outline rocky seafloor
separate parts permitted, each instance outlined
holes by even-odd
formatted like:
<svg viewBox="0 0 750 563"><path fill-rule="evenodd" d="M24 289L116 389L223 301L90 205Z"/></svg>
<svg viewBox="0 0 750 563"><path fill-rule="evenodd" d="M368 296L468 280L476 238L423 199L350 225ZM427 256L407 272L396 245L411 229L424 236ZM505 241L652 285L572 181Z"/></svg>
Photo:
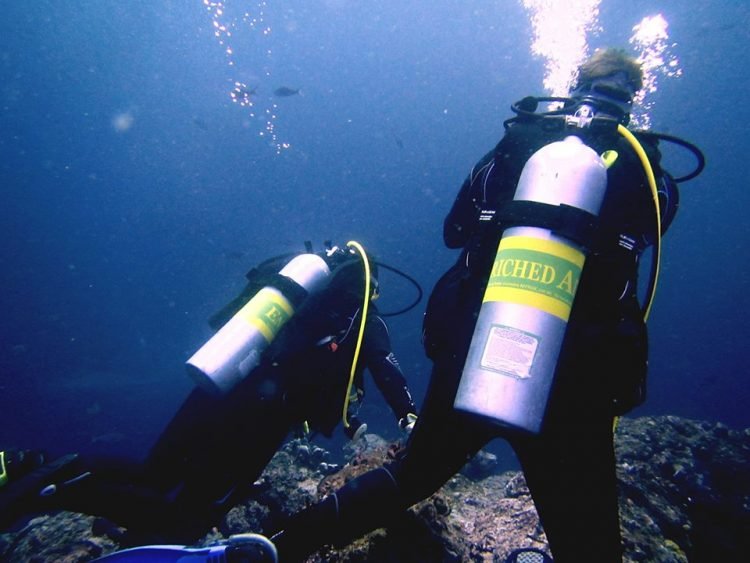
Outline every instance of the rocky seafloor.
<svg viewBox="0 0 750 563"><path fill-rule="evenodd" d="M722 425L665 416L620 420L616 438L625 562L711 562L750 561L750 430L733 430ZM387 530L378 530L342 549L328 548L310 557L309 562L387 562L503 562L510 551L519 547L535 547L547 550L546 540L521 472L498 473L492 454L482 454L430 498L413 507ZM278 452L258 483L252 499L232 509L203 541L205 545L236 533L267 530L281 514L293 512L318 499L334 487L386 459L394 447L370 433L349 447L349 461L343 468L330 464L328 451L309 443L294 439ZM118 549L117 543L94 516L61 512L35 517L20 531L0 535L0 560L11 562L83 562Z"/></svg>

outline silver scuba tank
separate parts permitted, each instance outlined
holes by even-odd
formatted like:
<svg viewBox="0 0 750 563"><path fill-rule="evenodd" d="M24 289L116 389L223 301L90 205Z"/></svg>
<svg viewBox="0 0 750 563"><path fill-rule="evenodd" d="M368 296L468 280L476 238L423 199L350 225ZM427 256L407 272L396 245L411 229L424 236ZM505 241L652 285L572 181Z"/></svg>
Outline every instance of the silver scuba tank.
<svg viewBox="0 0 750 563"><path fill-rule="evenodd" d="M545 228L520 226L507 229L501 239L485 293L454 404L457 410L481 416L498 425L538 434L541 429L568 320L585 259L584 250L576 243ZM602 158L576 136L570 136L561 141L550 143L533 154L524 166L513 200L535 201L553 205L566 204L598 216L607 187L606 166Z"/></svg>
<svg viewBox="0 0 750 563"><path fill-rule="evenodd" d="M292 303L279 289L271 286L264 286L209 340L186 362L187 372L202 389L215 393L225 393L246 377L258 365L262 353L274 339L279 331L295 313ZM308 253L297 256L291 260L278 273L290 279L310 293L318 291L324 286L330 274L330 270L324 259L317 255Z"/></svg>

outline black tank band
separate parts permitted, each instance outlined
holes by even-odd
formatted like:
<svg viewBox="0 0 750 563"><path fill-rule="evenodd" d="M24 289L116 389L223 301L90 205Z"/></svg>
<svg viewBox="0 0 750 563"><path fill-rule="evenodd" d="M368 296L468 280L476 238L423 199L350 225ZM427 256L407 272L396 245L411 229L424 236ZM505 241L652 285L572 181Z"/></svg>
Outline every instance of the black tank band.
<svg viewBox="0 0 750 563"><path fill-rule="evenodd" d="M264 286L270 286L279 290L290 302L295 309L304 301L308 294L307 290L292 279L277 273L268 275L263 278Z"/></svg>
<svg viewBox="0 0 750 563"><path fill-rule="evenodd" d="M594 249L598 245L600 238L599 220L596 216L584 210L564 204L554 205L534 201L518 200L512 200L501 207L496 216L497 224L503 229L520 226L538 227L548 229L556 234L569 239L590 250Z"/></svg>

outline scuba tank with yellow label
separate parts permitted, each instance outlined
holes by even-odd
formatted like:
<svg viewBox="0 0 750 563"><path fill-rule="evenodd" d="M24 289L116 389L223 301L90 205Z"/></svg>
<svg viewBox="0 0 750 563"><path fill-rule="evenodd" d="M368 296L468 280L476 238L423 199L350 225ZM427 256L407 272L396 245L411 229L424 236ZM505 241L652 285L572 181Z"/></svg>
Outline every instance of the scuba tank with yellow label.
<svg viewBox="0 0 750 563"><path fill-rule="evenodd" d="M586 248L574 237L565 236L565 231L522 222L505 230L499 244L465 364L454 405L457 410L479 416L501 426L537 434L541 429L568 320L586 257ZM534 213L535 205L544 212L567 215L581 222L594 221L600 210L607 187L607 161L575 136L571 135L562 140L548 144L533 154L523 168L512 203Z"/></svg>
<svg viewBox="0 0 750 563"><path fill-rule="evenodd" d="M501 239L480 310L454 404L457 410L479 416L495 425L532 433L541 432L560 353L588 248L597 244L598 216L607 188L606 170L617 158L617 152L607 151L600 156L577 137L572 135L543 147L533 154L522 170L513 200L502 209L502 224L507 227ZM642 165L654 206L655 227L650 276L642 309L645 321L648 317L656 290L661 254L661 236L672 217L668 215L666 225L662 222L658 190L653 170L641 143L623 124L623 117L606 105L600 106L597 96L589 95L582 98L527 97L512 105L515 116L504 123L506 128L515 122L546 121L545 129L552 131L560 127L597 131L615 131L627 141ZM688 174L670 179L673 186L698 176L705 167L705 159L699 148L680 138L648 131L638 131L644 137L674 143L692 153L696 160L696 168ZM536 112L540 102L566 104L563 110ZM479 221L489 225L496 219L494 209L480 213Z"/></svg>
<svg viewBox="0 0 750 563"><path fill-rule="evenodd" d="M188 373L201 388L212 393L226 393L242 380L259 364L262 354L308 294L320 291L326 284L330 274L330 268L324 259L316 254L304 253L292 259L238 311L186 363Z"/></svg>

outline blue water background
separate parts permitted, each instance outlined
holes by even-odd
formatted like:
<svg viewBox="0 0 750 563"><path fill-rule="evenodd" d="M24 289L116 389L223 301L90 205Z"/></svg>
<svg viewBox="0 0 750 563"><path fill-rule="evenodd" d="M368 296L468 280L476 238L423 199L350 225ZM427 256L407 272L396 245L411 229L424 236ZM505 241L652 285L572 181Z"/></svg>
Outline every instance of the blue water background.
<svg viewBox="0 0 750 563"><path fill-rule="evenodd" d="M232 66L214 34L211 15L201 1L44 1L4 3L0 20L0 315L0 446L41 447L56 453L86 450L142 455L192 387L182 364L211 333L205 321L243 286L243 274L255 263L273 254L302 249L304 240L360 241L383 261L408 271L428 291L457 255L441 245L442 220L470 166L499 140L510 103L528 94L542 94L543 63L529 53L530 23L520 3L482 0L417 2L270 1L264 12L273 33L237 32L230 41L236 52ZM712 0L687 8L682 1L603 1L599 18L604 31L590 39L592 46L626 46L633 24L659 11L667 18L684 77L659 82L652 128L684 137L702 146L709 163L701 178L682 185L680 213L664 240L663 270L652 316L649 400L634 414L671 414L750 427L748 368L749 261L748 108L745 52L750 45L750 8L738 1ZM419 404L425 392L430 368L419 343L424 300L414 311L391 320L393 345ZM262 132L264 123L228 97L233 79L258 87L259 108L275 100L277 140L293 145L279 154ZM364 416L376 432L395 439L394 421L372 384ZM385 273L381 309L388 310L409 302L413 289ZM664 157L678 175L691 167L690 158L668 146ZM279 86L302 87L302 95L271 99L271 91ZM119 113L132 116L132 127L119 133L111 123ZM257 2L229 4L256 10Z"/></svg>

